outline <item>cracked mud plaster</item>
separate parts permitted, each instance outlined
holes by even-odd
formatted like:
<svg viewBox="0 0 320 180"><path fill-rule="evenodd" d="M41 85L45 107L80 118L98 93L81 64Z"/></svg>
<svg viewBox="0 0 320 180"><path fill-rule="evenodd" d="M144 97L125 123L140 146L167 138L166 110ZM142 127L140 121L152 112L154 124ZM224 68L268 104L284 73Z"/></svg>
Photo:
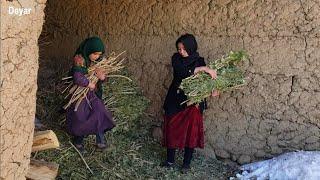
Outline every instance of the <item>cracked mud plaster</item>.
<svg viewBox="0 0 320 180"><path fill-rule="evenodd" d="M0 179L16 180L20 179L24 179L29 167L33 134L37 84L38 58L38 38L41 32L44 19L44 14L45 0L16 1L16 0L11 1L1 0L1 88L0 95L1 99L0 122ZM19 16L8 14L8 7L22 8L31 8L31 14Z"/></svg>
<svg viewBox="0 0 320 180"><path fill-rule="evenodd" d="M319 107L320 49L320 1L308 0L286 0L278 1L240 0L236 1L228 0L143 0L139 1L127 0L94 0L89 2L85 0L49 0L46 9L46 20L43 35L52 43L48 46L40 47L44 53L43 65L54 59L66 62L71 57L79 43L89 35L98 35L106 41L108 52L127 50L127 66L142 88L144 93L151 101L150 112L156 115L161 119L161 107L172 76L170 57L175 51L175 42L179 35L187 32L195 34L198 40L200 54L207 60L217 58L231 50L244 49L250 53L250 60L243 67L248 77L248 85L240 90L222 94L220 98L210 99L209 104L210 108L205 112L206 142L207 148L214 150L218 157L229 158L240 163L244 163L263 158L268 158L283 152L301 149L310 150L320 150L319 137L320 112Z"/></svg>

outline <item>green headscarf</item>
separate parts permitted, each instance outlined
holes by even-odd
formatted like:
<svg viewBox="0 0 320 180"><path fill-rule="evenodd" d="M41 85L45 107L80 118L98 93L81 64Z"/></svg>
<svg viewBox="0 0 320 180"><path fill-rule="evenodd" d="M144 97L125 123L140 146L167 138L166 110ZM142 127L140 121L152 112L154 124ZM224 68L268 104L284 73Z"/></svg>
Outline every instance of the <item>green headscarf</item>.
<svg viewBox="0 0 320 180"><path fill-rule="evenodd" d="M84 58L85 62L85 66L75 66L75 64L72 68L72 72L81 72L85 74L89 73L88 72L88 69L90 65L91 62L89 58L89 55L95 52L100 52L104 53L105 51L105 47L103 41L98 37L92 37L85 39L80 45L77 50L76 49L75 55L80 55Z"/></svg>
<svg viewBox="0 0 320 180"><path fill-rule="evenodd" d="M86 39L80 44L80 45L76 51L74 56L79 55L80 55L84 58L85 62L85 66L79 66L73 65L71 71L72 75L74 72L80 72L86 74L88 73L88 69L90 66L91 62L89 58L89 55L95 52L100 52L105 53L105 47L103 41L98 37L91 37ZM97 90L96 95L100 98L102 98L102 82L99 80L97 84L98 92Z"/></svg>

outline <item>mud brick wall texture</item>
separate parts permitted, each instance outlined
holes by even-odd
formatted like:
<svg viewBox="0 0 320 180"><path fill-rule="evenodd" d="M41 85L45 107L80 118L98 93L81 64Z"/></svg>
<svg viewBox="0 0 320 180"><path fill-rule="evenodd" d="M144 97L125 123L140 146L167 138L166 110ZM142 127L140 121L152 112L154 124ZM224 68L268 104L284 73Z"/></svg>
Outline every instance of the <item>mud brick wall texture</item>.
<svg viewBox="0 0 320 180"><path fill-rule="evenodd" d="M54 60L62 63L71 58L78 44L86 37L90 35L99 35L107 44L108 52L127 50L127 65L130 71L152 103L149 111L161 118L161 107L168 87L172 78L170 60L171 55L175 52L175 41L179 35L187 32L195 34L198 40L200 54L208 60L217 58L231 50L246 49L250 55L250 59L243 67L248 77L247 86L239 90L222 94L219 98L210 99L209 108L205 114L206 140L206 149L214 151L217 156L223 158L229 158L240 163L244 163L263 158L268 158L283 152L302 149L307 150L320 150L319 137L320 113L319 106L320 94L319 90L320 66L320 2L313 0L283 0L279 1L267 0L263 1L253 0L139 0L90 0L48 0L46 10L46 19L42 36L50 42L49 46L39 48L44 52L43 59L39 59L44 65Z"/></svg>
<svg viewBox="0 0 320 180"><path fill-rule="evenodd" d="M45 0L11 1L1 0L1 87L0 96L1 100L0 115L0 179L25 179L29 164L31 152L31 147L33 139L34 121L37 84L38 60L38 38L41 32L44 19L44 12ZM26 7L31 8L31 14L20 16L8 15L9 6L17 8Z"/></svg>

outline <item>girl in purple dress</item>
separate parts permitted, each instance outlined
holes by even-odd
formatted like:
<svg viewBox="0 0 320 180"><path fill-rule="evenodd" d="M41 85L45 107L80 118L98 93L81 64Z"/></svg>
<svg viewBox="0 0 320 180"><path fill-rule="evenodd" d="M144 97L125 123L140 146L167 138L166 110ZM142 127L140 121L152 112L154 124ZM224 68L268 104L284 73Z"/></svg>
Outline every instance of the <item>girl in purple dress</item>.
<svg viewBox="0 0 320 180"><path fill-rule="evenodd" d="M86 98L81 102L76 112L75 109L75 103L70 106L67 110L67 129L70 134L74 136L73 138L73 142L78 149L83 152L84 150L83 140L85 136L93 134L96 135L96 142L97 148L102 149L106 149L106 141L104 135L105 132L111 130L115 125L112 116L111 112L107 110L102 99L102 89L101 84L106 78L105 74L102 69L96 69L95 74L99 79L98 83L95 84L89 81L89 79L84 75L88 74L88 68L90 67L91 61L95 61L105 52L105 48L103 43L101 39L97 37L90 37L83 41L78 48L75 54L74 59L74 64L70 72L73 77L73 82L79 86L88 87L90 88Z"/></svg>

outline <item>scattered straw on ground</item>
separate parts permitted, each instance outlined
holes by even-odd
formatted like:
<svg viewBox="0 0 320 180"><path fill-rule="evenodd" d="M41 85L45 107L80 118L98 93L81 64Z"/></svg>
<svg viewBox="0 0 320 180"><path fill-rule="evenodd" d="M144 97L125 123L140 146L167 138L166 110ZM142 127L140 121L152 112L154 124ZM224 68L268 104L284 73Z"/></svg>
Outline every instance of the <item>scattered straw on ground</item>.
<svg viewBox="0 0 320 180"><path fill-rule="evenodd" d="M52 79L49 84L47 78L45 82L39 81L39 87L37 105L37 112L43 123L50 129L54 130L58 137L61 144L61 148L57 150L51 150L35 153L32 156L37 159L42 159L51 162L55 162L60 165L58 179L88 179L92 180L111 179L226 179L230 171L227 166L221 162L214 159L206 159L197 153L192 163L192 171L188 174L181 174L178 168L168 170L164 168L159 167L160 162L165 158L165 149L155 140L151 137L151 130L155 125L159 125L159 122L154 122L152 117L145 115L144 112L148 105L148 101L141 93L138 87L133 83L123 78L115 77L110 78L105 89L105 101L113 112L117 125L112 131L105 134L109 148L106 151L102 152L95 150L95 137L90 136L85 139L85 145L87 153L83 155L83 160L79 155L77 151L70 145L71 137L65 132L65 115L57 112L63 105L62 101L63 97L60 97L60 93L63 88L59 88L58 80L65 75L53 73ZM182 152L178 152L178 164L182 164ZM124 72L123 75L130 76ZM88 169L92 170L93 174ZM58 69L57 67L50 67Z"/></svg>

